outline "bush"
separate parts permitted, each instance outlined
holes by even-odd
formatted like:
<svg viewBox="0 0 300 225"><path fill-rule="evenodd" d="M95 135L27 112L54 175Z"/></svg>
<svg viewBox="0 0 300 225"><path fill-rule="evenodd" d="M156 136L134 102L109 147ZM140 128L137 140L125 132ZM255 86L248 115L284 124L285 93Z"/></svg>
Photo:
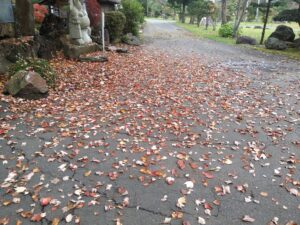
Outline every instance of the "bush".
<svg viewBox="0 0 300 225"><path fill-rule="evenodd" d="M124 29L124 33L132 33L132 34L137 36L139 32L139 26L144 20L144 10L142 4L137 0L122 0L122 11L124 14L126 18L126 21Z"/></svg>
<svg viewBox="0 0 300 225"><path fill-rule="evenodd" d="M121 38L122 34L125 24L126 19L125 15L121 12L117 11L110 11L112 12L108 12L105 14L106 18L105 25L107 28L112 42L119 42Z"/></svg>
<svg viewBox="0 0 300 225"><path fill-rule="evenodd" d="M230 24L223 24L222 26L221 24L221 28L220 26L218 33L219 31L219 36L224 37L232 37L233 31L233 26Z"/></svg>
<svg viewBox="0 0 300 225"><path fill-rule="evenodd" d="M227 24L229 23L221 25L221 27L220 27L218 32L219 34L219 36L224 37L232 37L233 33L233 24ZM241 32L240 28L237 33L237 36L240 36Z"/></svg>
<svg viewBox="0 0 300 225"><path fill-rule="evenodd" d="M55 73L49 64L48 61L42 59L26 58L28 59L20 58L19 59L19 60L9 68L9 78L19 71L24 70L32 70L40 74L42 78L44 78L49 86L52 87L56 86L55 85L55 81L56 75Z"/></svg>

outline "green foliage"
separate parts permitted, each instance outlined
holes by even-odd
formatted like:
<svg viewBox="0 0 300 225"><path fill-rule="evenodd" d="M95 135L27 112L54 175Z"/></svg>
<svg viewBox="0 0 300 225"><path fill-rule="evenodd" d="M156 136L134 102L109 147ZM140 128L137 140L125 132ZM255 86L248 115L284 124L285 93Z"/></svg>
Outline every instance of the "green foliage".
<svg viewBox="0 0 300 225"><path fill-rule="evenodd" d="M224 37L232 37L233 33L233 25L228 23L226 24L221 25L221 27L220 27L218 32L219 36ZM238 36L241 34L241 30L239 29L237 33L237 37Z"/></svg>
<svg viewBox="0 0 300 225"><path fill-rule="evenodd" d="M138 35L139 31L139 25L143 23L144 19L144 10L142 4L137 0L122 0L122 11L124 14L126 18L126 24L125 22L124 32L127 33L131 33L134 35Z"/></svg>
<svg viewBox="0 0 300 225"><path fill-rule="evenodd" d="M199 24L202 17L210 17L214 20L216 16L217 9L215 4L214 3L210 1L200 0L194 0L196 1L192 1L188 6L188 11L190 16L197 18L197 23Z"/></svg>
<svg viewBox="0 0 300 225"><path fill-rule="evenodd" d="M284 21L295 22L300 23L300 13L298 9L291 9L289 10L284 10L282 11L272 19L275 21Z"/></svg>
<svg viewBox="0 0 300 225"><path fill-rule="evenodd" d="M293 0L297 5L298 3L298 8L296 9L289 9L283 10L277 15L273 18L276 21L280 21L297 22L300 26L300 0Z"/></svg>
<svg viewBox="0 0 300 225"><path fill-rule="evenodd" d="M126 19L125 15L122 12L118 11L112 11L106 13L106 24L105 24L109 32L110 38L112 42L119 42L122 35L123 30L125 25Z"/></svg>
<svg viewBox="0 0 300 225"><path fill-rule="evenodd" d="M53 70L48 62L48 61L42 59L26 58L28 59L20 58L19 59L19 60L9 68L9 77L13 76L13 75L19 71L24 70L30 71L31 70L36 72L40 74L42 78L44 78L50 87L54 87L55 85L56 74Z"/></svg>
<svg viewBox="0 0 300 225"><path fill-rule="evenodd" d="M219 29L218 34L219 32L219 36L224 37L232 37L233 31L233 26L229 24L223 24Z"/></svg>

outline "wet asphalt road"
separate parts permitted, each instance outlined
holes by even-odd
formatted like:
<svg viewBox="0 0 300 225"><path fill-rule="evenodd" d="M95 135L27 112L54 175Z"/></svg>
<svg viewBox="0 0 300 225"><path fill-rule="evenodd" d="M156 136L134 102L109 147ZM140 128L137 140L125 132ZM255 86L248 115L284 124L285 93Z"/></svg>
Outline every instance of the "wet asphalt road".
<svg viewBox="0 0 300 225"><path fill-rule="evenodd" d="M15 115L14 109L3 103L0 111L3 124L12 128L0 140L0 203L0 219L9 218L11 224L16 224L18 220L24 225L38 224L49 225L58 220L59 224L106 225L159 225L168 217L171 225L198 224L202 217L210 225L243 225L248 223L242 220L246 215L254 219L252 225L266 225L277 216L280 225L285 225L290 219L300 224L300 173L299 169L300 149L300 82L298 62L277 56L267 55L250 49L224 45L207 40L200 40L169 22L158 20L148 20L144 32L145 42L139 55L128 56L128 61L135 60L136 71L120 69L124 74L113 76L110 86L102 86L90 93L91 87L80 89L67 86L71 91L56 98L50 94L49 101L20 115ZM41 206L40 199L51 196L52 201L49 205ZM32 215L42 213L45 218L38 222L32 221ZM70 108L57 108L61 104Z"/></svg>

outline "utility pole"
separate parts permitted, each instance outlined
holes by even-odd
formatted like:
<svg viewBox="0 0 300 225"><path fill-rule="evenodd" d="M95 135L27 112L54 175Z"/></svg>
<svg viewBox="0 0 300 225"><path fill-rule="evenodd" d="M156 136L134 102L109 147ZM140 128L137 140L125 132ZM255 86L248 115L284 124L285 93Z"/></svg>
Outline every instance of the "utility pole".
<svg viewBox="0 0 300 225"><path fill-rule="evenodd" d="M255 18L257 23L259 20L259 10L260 0L258 0L257 3L256 13L256 17Z"/></svg>
<svg viewBox="0 0 300 225"><path fill-rule="evenodd" d="M262 32L261 41L260 39L260 44L263 44L265 33L266 27L268 20L270 9L271 5L271 1L273 0L268 0L267 9L264 22L264 26Z"/></svg>

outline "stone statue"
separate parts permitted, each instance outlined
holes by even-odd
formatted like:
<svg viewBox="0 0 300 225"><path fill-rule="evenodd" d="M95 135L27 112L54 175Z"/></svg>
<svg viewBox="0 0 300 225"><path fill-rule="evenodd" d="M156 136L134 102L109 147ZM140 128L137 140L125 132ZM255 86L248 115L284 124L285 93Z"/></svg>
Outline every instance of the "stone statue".
<svg viewBox="0 0 300 225"><path fill-rule="evenodd" d="M70 38L74 44L79 45L84 45L92 42L92 40L90 36L91 33L90 22L86 9L83 5L80 0L69 0L70 7L69 24L69 30Z"/></svg>

